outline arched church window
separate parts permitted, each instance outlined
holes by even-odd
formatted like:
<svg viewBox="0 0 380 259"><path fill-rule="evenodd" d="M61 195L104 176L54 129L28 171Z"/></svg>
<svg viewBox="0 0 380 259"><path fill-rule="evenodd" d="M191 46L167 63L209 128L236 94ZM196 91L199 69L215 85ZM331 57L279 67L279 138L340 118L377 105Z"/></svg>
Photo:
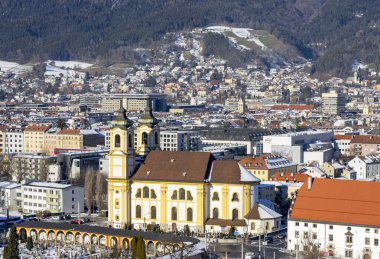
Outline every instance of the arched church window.
<svg viewBox="0 0 380 259"><path fill-rule="evenodd" d="M115 137L115 147L118 148L121 146L121 139L119 134L116 134Z"/></svg>
<svg viewBox="0 0 380 259"><path fill-rule="evenodd" d="M132 135L130 132L128 135L128 147L130 147L131 149L133 142Z"/></svg>
<svg viewBox="0 0 380 259"><path fill-rule="evenodd" d="M149 188L145 186L143 189L143 198L149 198Z"/></svg>
<svg viewBox="0 0 380 259"><path fill-rule="evenodd" d="M143 132L142 135L142 143L143 145L147 145L148 143L148 136L146 132Z"/></svg>

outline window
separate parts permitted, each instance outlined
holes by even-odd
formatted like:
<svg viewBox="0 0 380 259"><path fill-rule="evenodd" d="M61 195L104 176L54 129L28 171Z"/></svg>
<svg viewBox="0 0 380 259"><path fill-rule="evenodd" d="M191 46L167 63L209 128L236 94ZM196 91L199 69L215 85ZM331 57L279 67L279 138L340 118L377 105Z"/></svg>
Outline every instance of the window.
<svg viewBox="0 0 380 259"><path fill-rule="evenodd" d="M214 192L212 198L213 201L219 201L219 196L218 192Z"/></svg>
<svg viewBox="0 0 380 259"><path fill-rule="evenodd" d="M154 190L152 188L151 191L151 197L152 199L156 199L157 197Z"/></svg>
<svg viewBox="0 0 380 259"><path fill-rule="evenodd" d="M173 200L177 200L178 199L177 190L174 190L172 195L171 198Z"/></svg>
<svg viewBox="0 0 380 259"><path fill-rule="evenodd" d="M151 215L151 219L156 219L156 208L157 207L153 206L151 208L151 214L150 212Z"/></svg>
<svg viewBox="0 0 380 259"><path fill-rule="evenodd" d="M370 245L370 238L365 238L365 245Z"/></svg>
<svg viewBox="0 0 380 259"><path fill-rule="evenodd" d="M193 221L193 212L192 208L188 208L187 211L187 221Z"/></svg>
<svg viewBox="0 0 380 259"><path fill-rule="evenodd" d="M237 193L233 193L232 201L239 201L238 194Z"/></svg>
<svg viewBox="0 0 380 259"><path fill-rule="evenodd" d="M141 189L139 188L136 193L136 198L141 198Z"/></svg>
<svg viewBox="0 0 380 259"><path fill-rule="evenodd" d="M317 224L313 224L313 228L317 228Z"/></svg>
<svg viewBox="0 0 380 259"><path fill-rule="evenodd" d="M218 216L219 212L218 208L214 208L213 211L213 219L218 219L219 215Z"/></svg>
<svg viewBox="0 0 380 259"><path fill-rule="evenodd" d="M237 209L233 209L232 212L232 220L237 220L238 218L238 210Z"/></svg>
<svg viewBox="0 0 380 259"><path fill-rule="evenodd" d="M353 251L351 250L345 250L345 257L350 258L354 257L353 256Z"/></svg>
<svg viewBox="0 0 380 259"><path fill-rule="evenodd" d="M155 145L158 145L159 141L158 132L155 132Z"/></svg>
<svg viewBox="0 0 380 259"><path fill-rule="evenodd" d="M131 149L133 141L132 140L132 134L128 134L128 147L130 147Z"/></svg>
<svg viewBox="0 0 380 259"><path fill-rule="evenodd" d="M177 220L177 208L176 207L172 207L171 212L171 220Z"/></svg>
<svg viewBox="0 0 380 259"><path fill-rule="evenodd" d="M142 135L141 139L142 143L140 144L144 145L147 145L148 144L147 141L148 136L146 132L143 132Z"/></svg>
<svg viewBox="0 0 380 259"><path fill-rule="evenodd" d="M346 243L352 243L352 239L353 241L352 236L352 235L346 235Z"/></svg>
<svg viewBox="0 0 380 259"><path fill-rule="evenodd" d="M304 223L304 226L307 227L308 225L308 223Z"/></svg>
<svg viewBox="0 0 380 259"><path fill-rule="evenodd" d="M370 233L370 229L366 228L365 231L366 233Z"/></svg>
<svg viewBox="0 0 380 259"><path fill-rule="evenodd" d="M374 245L377 246L379 245L379 239L375 238L374 241Z"/></svg>
<svg viewBox="0 0 380 259"><path fill-rule="evenodd" d="M255 230L255 223L253 221L251 224L251 230Z"/></svg>
<svg viewBox="0 0 380 259"><path fill-rule="evenodd" d="M121 141L120 136L121 135L117 134L115 136L115 148L119 148L121 145Z"/></svg>
<svg viewBox="0 0 380 259"><path fill-rule="evenodd" d="M331 231L333 229L333 225L330 225L329 228Z"/></svg>
<svg viewBox="0 0 380 259"><path fill-rule="evenodd" d="M142 206L138 205L136 207L136 218L141 218L141 207Z"/></svg>
<svg viewBox="0 0 380 259"><path fill-rule="evenodd" d="M299 222L295 222L295 226L299 226Z"/></svg>
<svg viewBox="0 0 380 259"><path fill-rule="evenodd" d="M149 198L149 188L145 186L143 189L143 198Z"/></svg>
<svg viewBox="0 0 380 259"><path fill-rule="evenodd" d="M333 240L333 235L330 234L329 237L329 241L333 241L334 239Z"/></svg>
<svg viewBox="0 0 380 259"><path fill-rule="evenodd" d="M185 190L182 188L180 188L179 191L179 200L185 200Z"/></svg>
<svg viewBox="0 0 380 259"><path fill-rule="evenodd" d="M312 239L317 239L317 233L312 233Z"/></svg>
<svg viewBox="0 0 380 259"><path fill-rule="evenodd" d="M189 201L193 200L193 198L190 191L187 191L187 200L191 200Z"/></svg>

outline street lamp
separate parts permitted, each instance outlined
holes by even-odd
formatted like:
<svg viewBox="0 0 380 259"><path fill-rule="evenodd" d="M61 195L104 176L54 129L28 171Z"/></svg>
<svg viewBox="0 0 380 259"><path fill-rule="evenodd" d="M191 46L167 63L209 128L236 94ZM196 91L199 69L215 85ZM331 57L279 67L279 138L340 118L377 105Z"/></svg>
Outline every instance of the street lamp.
<svg viewBox="0 0 380 259"><path fill-rule="evenodd" d="M261 259L261 234L263 233L259 232L259 259ZM257 229L259 230L260 229L264 230L264 228L260 225Z"/></svg>

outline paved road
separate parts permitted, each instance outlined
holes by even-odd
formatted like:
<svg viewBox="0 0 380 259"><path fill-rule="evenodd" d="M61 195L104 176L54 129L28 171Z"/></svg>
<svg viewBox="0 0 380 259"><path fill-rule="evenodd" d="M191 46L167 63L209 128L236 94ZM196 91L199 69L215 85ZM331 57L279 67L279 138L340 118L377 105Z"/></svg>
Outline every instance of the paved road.
<svg viewBox="0 0 380 259"><path fill-rule="evenodd" d="M283 259L293 258L291 254L285 250L286 243L282 240L275 239L272 244L265 245L261 244L261 258L271 259L275 258L278 259L282 258ZM215 248L215 254L220 258L226 258L226 252L229 259L236 258L242 258L242 247L241 243L228 244L214 243L210 243L209 246L209 251L212 255ZM247 244L243 245L244 256L248 252L254 252L255 257L253 258L258 258L259 252L259 242L257 241L252 242L248 241Z"/></svg>

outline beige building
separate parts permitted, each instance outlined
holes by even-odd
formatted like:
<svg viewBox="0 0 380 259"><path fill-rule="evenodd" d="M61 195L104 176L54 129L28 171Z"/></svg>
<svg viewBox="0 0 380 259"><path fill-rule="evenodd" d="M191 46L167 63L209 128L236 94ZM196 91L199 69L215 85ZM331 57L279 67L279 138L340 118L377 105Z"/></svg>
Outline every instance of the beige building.
<svg viewBox="0 0 380 259"><path fill-rule="evenodd" d="M45 150L44 152L49 155L55 154L54 153L54 149L56 148L57 144L57 132L59 132L59 130L49 130L49 131L45 133Z"/></svg>
<svg viewBox="0 0 380 259"><path fill-rule="evenodd" d="M50 127L49 125L28 125L24 130L24 152L29 153L40 153L45 152L45 133L47 132Z"/></svg>
<svg viewBox="0 0 380 259"><path fill-rule="evenodd" d="M102 99L101 103L101 107L102 111L113 112L119 110L122 106L122 100L123 99L119 98L106 97Z"/></svg>
<svg viewBox="0 0 380 259"><path fill-rule="evenodd" d="M104 145L104 137L97 132L93 130L66 129L62 129L61 131L57 133L56 142L56 148L69 149L80 149L86 147L95 147L98 145Z"/></svg>

